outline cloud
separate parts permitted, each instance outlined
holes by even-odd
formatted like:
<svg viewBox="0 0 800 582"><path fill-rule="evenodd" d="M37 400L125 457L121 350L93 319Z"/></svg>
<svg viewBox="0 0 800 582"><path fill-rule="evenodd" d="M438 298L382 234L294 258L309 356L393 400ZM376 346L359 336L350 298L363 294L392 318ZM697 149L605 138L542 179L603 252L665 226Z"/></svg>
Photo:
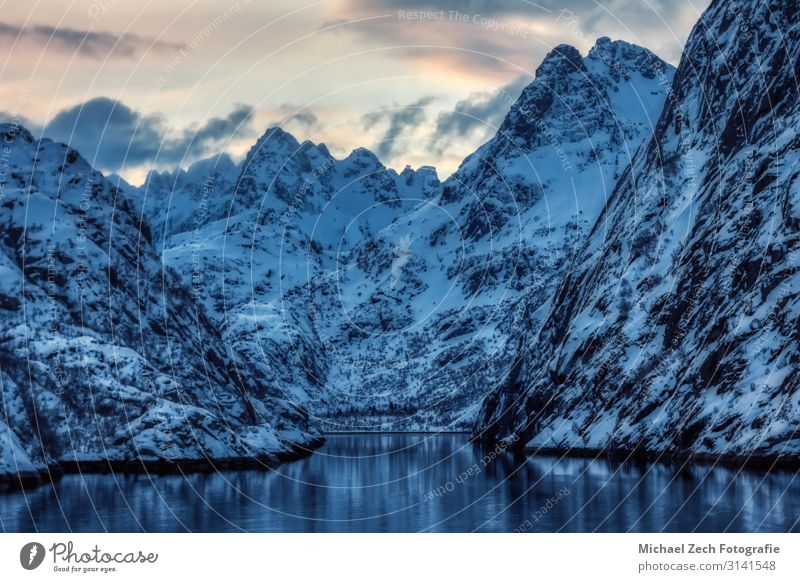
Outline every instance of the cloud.
<svg viewBox="0 0 800 582"><path fill-rule="evenodd" d="M483 80L490 78L505 81L533 68L538 59L537 53L546 54L549 44L539 39L532 24L523 19L493 20L484 24L474 22L470 19L463 21L451 20L447 14L442 18L421 22L398 17L397 11L391 17L357 22L345 28L337 29L334 34L355 34L368 43L390 48L389 56L412 62L427 74L433 73L445 77L457 76Z"/></svg>
<svg viewBox="0 0 800 582"><path fill-rule="evenodd" d="M304 134L320 129L320 122L318 117L313 111L306 107L288 103L284 103L277 108L277 113L283 116L276 124L290 132L296 132Z"/></svg>
<svg viewBox="0 0 800 582"><path fill-rule="evenodd" d="M378 11L433 11L458 12L464 14L479 14L487 16L493 16L513 14L527 14L534 10L542 10L535 5L544 6L547 2L519 0L373 0L370 4ZM354 0L343 2L344 7L351 9L360 2Z"/></svg>
<svg viewBox="0 0 800 582"><path fill-rule="evenodd" d="M25 41L33 43L43 48L47 46L72 52L94 58L104 58L108 55L120 57L132 57L150 50L177 50L180 45L130 34L120 36L105 32L99 32L66 28L60 28L44 25L35 25L21 26L5 23L0 23L0 40L10 45L19 41Z"/></svg>
<svg viewBox="0 0 800 582"><path fill-rule="evenodd" d="M135 166L154 159L163 138L161 119L155 116L144 116L120 102L104 97L99 97L78 105L61 111L45 126L43 134L52 139L66 143L79 151L96 166L102 169L116 171L124 165Z"/></svg>
<svg viewBox="0 0 800 582"><path fill-rule="evenodd" d="M378 0L369 3L341 0L335 4L334 15L352 19L385 16L355 23L335 29L334 34L357 34L369 43L391 48L391 54L402 59L413 60L419 65L440 74L452 76L458 74L475 78L495 78L505 82L527 71L531 73L544 56L555 46L562 43L572 44L582 51L588 50L600 36L608 36L645 46L674 64L679 60L686 37L708 0L650 0L646 3L623 0ZM567 11L577 19L568 27L562 11Z"/></svg>
<svg viewBox="0 0 800 582"><path fill-rule="evenodd" d="M645 2L631 2L627 0L569 0L562 2L555 0L541 0L544 4L552 8L558 25L568 30L570 35L564 41L576 45L581 44L570 37L578 29L586 40L584 44L592 45L597 37L606 36L623 39L646 47L662 58L674 64L679 62L685 41L694 25L711 0L649 0Z"/></svg>
<svg viewBox="0 0 800 582"><path fill-rule="evenodd" d="M445 12L448 19L451 12L471 16L475 15L488 17L517 16L535 17L549 14L556 15L563 10L569 10L583 15L587 18L598 18L602 15L610 15L623 19L630 17L652 17L660 14L665 20L689 5L695 4L698 10L705 8L702 2L690 2L686 0L650 0L646 3L627 0L444 0L374 0L369 4L377 11L387 12L412 11ZM343 10L354 10L361 0L346 0L340 4ZM707 0L706 5L711 1Z"/></svg>
<svg viewBox="0 0 800 582"><path fill-rule="evenodd" d="M214 117L203 123L180 131L176 137L168 136L165 124L161 117L141 114L121 102L104 97L99 97L59 112L45 127L42 133L52 139L66 143L79 151L97 167L105 171L118 171L125 167L129 168L156 161L165 164L183 164L200 158L224 146L226 141L237 135L249 133L252 125L253 109L245 105L239 105L226 117Z"/></svg>
<svg viewBox="0 0 800 582"><path fill-rule="evenodd" d="M14 122L30 131L32 135L36 136L41 134L42 126L31 119L18 113L0 110L0 123Z"/></svg>
<svg viewBox="0 0 800 582"><path fill-rule="evenodd" d="M390 157L408 151L410 145L409 141L398 139L406 132L416 130L426 119L425 107L435 100L435 96L424 96L407 106L397 106L368 114L364 117L364 127L368 130L382 123L386 122L387 126L375 147L376 153L381 160L386 160Z"/></svg>
<svg viewBox="0 0 800 582"><path fill-rule="evenodd" d="M243 133L250 129L254 110L251 106L241 104L236 106L232 112L225 117L218 117L212 118L195 129L184 130L182 138L168 144L168 153L172 153L177 161L183 157L194 158L211 153L213 148L235 135Z"/></svg>
<svg viewBox="0 0 800 582"><path fill-rule="evenodd" d="M302 112L290 116L286 119L284 123L288 123L293 122L305 127L310 128L316 127L318 125L319 121L316 115L310 112Z"/></svg>
<svg viewBox="0 0 800 582"><path fill-rule="evenodd" d="M485 136L494 134L512 105L532 79L525 74L514 79L510 84L493 91L477 92L472 94L457 103L452 111L440 113L437 118L433 139L428 150L440 155L453 139L461 139L469 137L478 130Z"/></svg>

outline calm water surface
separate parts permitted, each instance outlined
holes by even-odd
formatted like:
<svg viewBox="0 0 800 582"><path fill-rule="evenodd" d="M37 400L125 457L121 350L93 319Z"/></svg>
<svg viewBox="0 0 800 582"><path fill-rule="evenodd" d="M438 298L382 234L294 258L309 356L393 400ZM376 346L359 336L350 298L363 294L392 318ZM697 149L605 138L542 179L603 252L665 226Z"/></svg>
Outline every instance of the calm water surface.
<svg viewBox="0 0 800 582"><path fill-rule="evenodd" d="M800 531L800 476L793 472L740 472L726 468L633 463L551 456L525 458L504 454L493 458L491 451L469 443L464 435L385 434L381 435L334 435L311 457L273 469L168 476L126 475L67 475L53 485L0 495L0 528L5 531L80 532L178 531L379 532L455 531L633 531Z"/></svg>

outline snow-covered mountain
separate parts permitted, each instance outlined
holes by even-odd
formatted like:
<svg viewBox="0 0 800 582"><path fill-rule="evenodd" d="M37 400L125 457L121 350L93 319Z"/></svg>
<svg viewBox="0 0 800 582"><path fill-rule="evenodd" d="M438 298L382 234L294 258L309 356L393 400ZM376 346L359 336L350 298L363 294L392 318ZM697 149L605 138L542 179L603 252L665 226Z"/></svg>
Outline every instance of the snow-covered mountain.
<svg viewBox="0 0 800 582"><path fill-rule="evenodd" d="M637 450L655 454L776 457L800 454L799 322L800 197L798 67L800 60L800 3L772 0L760 2L716 0L693 29L675 78L672 91L650 142L635 155L554 298L543 326L531 329L509 382L485 400L478 431L498 439L517 431L531 448Z"/></svg>
<svg viewBox="0 0 800 582"><path fill-rule="evenodd" d="M232 192L235 188L241 168L226 154L220 154L194 163L186 170L179 169L173 172L162 172L152 171L148 174L144 184L130 198L137 211L147 220L153 233L154 243L160 251L171 236L180 233L192 231L202 224L226 217L225 196L213 195L217 192Z"/></svg>
<svg viewBox="0 0 800 582"><path fill-rule="evenodd" d="M558 46L539 67L536 78L513 106L497 135L474 154L441 186L432 168L396 173L383 167L374 155L361 148L342 161L334 159L324 146L298 142L280 129L270 129L249 152L234 190L221 189L212 194L199 221L185 214L199 203L181 204L184 214L170 223L202 223L202 227L168 238L164 260L195 285L226 340L242 357L262 367L263 377L333 430L464 429L473 422L475 409L483 396L506 377L518 345L522 322L536 317L549 298L572 253L595 220L617 178L655 124L672 77L672 68L643 48L603 38L584 58L572 47ZM157 199L169 198L175 180L170 175ZM151 197L158 185L150 180Z"/></svg>
<svg viewBox="0 0 800 582"><path fill-rule="evenodd" d="M342 358L337 342L344 332L338 327L347 320L349 292L337 290L337 280L352 249L436 194L440 184L433 169L397 172L385 168L369 150L357 149L344 159L336 160L323 145L299 142L280 128L269 129L248 152L233 188L206 189L206 199L182 206L194 228L169 238L164 250L164 262L181 275L221 331L224 341L238 356L256 368L258 379L318 418L330 393L340 387L330 384L330 367ZM155 193L159 199L169 192Z"/></svg>
<svg viewBox="0 0 800 582"><path fill-rule="evenodd" d="M296 454L296 447L317 444L319 435L309 428L305 413L261 384L247 362L231 356L215 325L195 303L189 290L169 268L164 268L152 242L153 234L123 194L72 149L49 140L36 141L27 130L12 124L2 124L0 130L4 142L0 264L0 362L2 401L0 421L0 478L21 474L32 478L44 470L77 463L159 461L206 462L209 458L221 463L233 459L268 463Z"/></svg>
<svg viewBox="0 0 800 582"><path fill-rule="evenodd" d="M535 79L515 102L495 137L466 159L435 196L356 247L333 285L320 288L328 294L339 288L349 319L327 322L326 332L333 336L337 327L345 332L333 340L339 356L332 360L326 413L347 428L390 429L462 429L473 423L476 405L508 375L522 329L536 320L575 249L593 223L616 180L637 148L652 132L672 77L672 68L645 49L603 37L585 58L566 44L555 48L538 68Z"/></svg>
<svg viewBox="0 0 800 582"><path fill-rule="evenodd" d="M101 176L75 151L5 123L0 129L9 147L3 154L0 278L0 478L83 462L280 460L318 443L320 430L451 430L477 426L476 433L496 440L519 434L533 448L641 450L647 453L780 456L800 454L798 370L798 259L800 208L797 2L716 0L696 26L677 71L644 48L601 37L586 56L563 44L547 56L494 135L441 184L433 168L394 172L363 147L338 160L324 145L298 141L280 128L268 129L239 165L220 155L175 172L151 173L141 188Z"/></svg>

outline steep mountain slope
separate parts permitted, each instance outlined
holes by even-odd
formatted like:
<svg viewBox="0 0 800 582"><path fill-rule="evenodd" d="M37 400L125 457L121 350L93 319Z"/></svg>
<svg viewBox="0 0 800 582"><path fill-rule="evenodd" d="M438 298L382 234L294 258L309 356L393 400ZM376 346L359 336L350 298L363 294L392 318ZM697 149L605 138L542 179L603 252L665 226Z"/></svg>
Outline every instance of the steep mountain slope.
<svg viewBox="0 0 800 582"><path fill-rule="evenodd" d="M800 392L798 388L800 285L797 272L800 217L800 157L798 81L800 70L799 2L715 0L693 30L674 80L673 89L652 140L635 156L564 281L542 328L531 328L509 382L486 399L477 432L501 439L515 432L532 448L636 450L679 455L779 456L800 454Z"/></svg>
<svg viewBox="0 0 800 582"><path fill-rule="evenodd" d="M329 368L339 358L330 334L318 324L323 320L342 322L347 317L334 287L318 296L321 283L334 280L349 249L434 195L440 185L433 169L406 170L399 174L384 167L372 153L360 148L341 161L332 157L325 146L299 142L278 127L268 130L249 151L233 190L214 190L204 209L197 205L197 228L170 238L163 259L181 275L221 330L225 342L239 358L255 368L258 376L285 399L318 416L329 388Z"/></svg>
<svg viewBox="0 0 800 582"><path fill-rule="evenodd" d="M194 163L186 170L179 169L173 172L163 172L151 171L142 186L134 190L131 200L138 211L146 218L153 233L154 243L158 249L162 249L166 240L173 235L190 231L207 222L226 217L227 207L219 201L224 201L224 197L214 196L214 192L229 192L234 191L241 168L224 153Z"/></svg>
<svg viewBox="0 0 800 582"><path fill-rule="evenodd" d="M585 58L567 44L555 48L538 68L535 79L512 106L497 135L464 161L458 171L444 183L439 194L342 255L342 266L331 280L317 285L317 301L339 294L348 318L318 319L333 347L324 413L339 428L380 429L462 429L470 425L481 398L505 380L517 351L521 331L539 321L575 249L588 233L616 181L641 143L652 133L672 78L673 68L643 48L602 37Z"/></svg>
<svg viewBox="0 0 800 582"><path fill-rule="evenodd" d="M313 445L318 435L308 429L305 413L271 395L245 363L232 360L212 322L195 306L190 294L169 269L163 269L149 230L123 195L75 151L46 139L37 142L24 128L3 123L0 134L4 142L0 262L0 379L3 399L0 409L0 481L17 473L34 474L49 465L100 462L241 460L271 462L294 453L296 445Z"/></svg>

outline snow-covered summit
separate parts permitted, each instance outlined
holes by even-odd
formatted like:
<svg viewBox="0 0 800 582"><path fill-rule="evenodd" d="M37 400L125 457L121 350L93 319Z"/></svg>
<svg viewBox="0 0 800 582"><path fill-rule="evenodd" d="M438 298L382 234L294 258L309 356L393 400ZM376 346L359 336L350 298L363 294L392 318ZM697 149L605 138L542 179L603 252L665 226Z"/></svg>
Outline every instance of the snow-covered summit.
<svg viewBox="0 0 800 582"><path fill-rule="evenodd" d="M13 124L0 125L5 173L0 221L0 369L3 406L0 425L0 481L22 472L33 478L48 465L103 462L122 463L139 461L204 463L208 458L271 461L294 453L296 445L312 446L318 435L308 428L307 417L260 385L246 361L236 361L229 353L214 323L194 303L189 285L185 287L170 269L164 267L154 244L152 229L125 195L73 149L47 139L35 140L29 132Z"/></svg>
<svg viewBox="0 0 800 582"><path fill-rule="evenodd" d="M545 59L534 80L511 107L498 133L463 163L456 173L443 183L437 197L401 217L354 248L347 269L338 275L332 288L320 287L320 301L334 293L345 298L347 318L320 320L335 352L328 377L326 415L346 428L448 428L468 426L479 399L507 376L527 317L538 318L583 236L589 232L616 182L635 151L649 137L661 111L674 70L647 50L624 43L601 40L589 56L583 57L573 47L559 46Z"/></svg>
<svg viewBox="0 0 800 582"><path fill-rule="evenodd" d="M714 2L691 33L668 100L652 137L634 157L562 284L534 341L525 346L523 362L512 379L486 399L479 430L500 438L515 431L533 448L639 450L650 454L749 457L795 457L800 452L798 394L798 317L800 313L797 267L800 182L796 169L800 156L797 128L800 111L796 73L800 49L797 3L774 0L757 3L731 0Z"/></svg>

